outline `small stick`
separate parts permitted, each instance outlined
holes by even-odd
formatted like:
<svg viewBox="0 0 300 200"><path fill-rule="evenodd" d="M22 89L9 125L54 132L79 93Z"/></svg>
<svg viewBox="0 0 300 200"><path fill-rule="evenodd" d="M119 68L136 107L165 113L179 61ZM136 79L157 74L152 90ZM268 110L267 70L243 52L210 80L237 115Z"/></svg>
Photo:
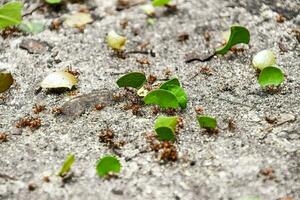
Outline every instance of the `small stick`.
<svg viewBox="0 0 300 200"><path fill-rule="evenodd" d="M153 57L157 56L154 54L156 53L152 51L154 50L145 51L133 50L135 51L129 51L124 53L127 54L143 54L148 55L149 54Z"/></svg>
<svg viewBox="0 0 300 200"><path fill-rule="evenodd" d="M205 62L210 60L216 55L215 51L214 53L208 56L209 57L201 58L197 56L189 58L185 60L186 63L190 63L196 61Z"/></svg>
<svg viewBox="0 0 300 200"><path fill-rule="evenodd" d="M45 5L45 3L42 3L38 5L37 6L27 13L23 14L22 17L24 17L30 15L37 10Z"/></svg>

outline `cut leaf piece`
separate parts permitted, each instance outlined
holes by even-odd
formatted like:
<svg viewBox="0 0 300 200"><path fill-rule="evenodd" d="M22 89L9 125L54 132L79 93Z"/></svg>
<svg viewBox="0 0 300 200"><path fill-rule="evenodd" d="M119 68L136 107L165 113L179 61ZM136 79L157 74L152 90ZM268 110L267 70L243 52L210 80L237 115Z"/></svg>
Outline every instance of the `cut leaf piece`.
<svg viewBox="0 0 300 200"><path fill-rule="evenodd" d="M201 128L210 129L215 129L217 125L217 122L215 118L208 116L203 115L199 115L198 117L197 115L197 119Z"/></svg>
<svg viewBox="0 0 300 200"><path fill-rule="evenodd" d="M77 28L81 28L87 24L92 23L93 21L93 20L90 14L89 13L85 13L79 12L80 13L71 14L73 15L68 15L65 21L65 24L70 27Z"/></svg>
<svg viewBox="0 0 300 200"><path fill-rule="evenodd" d="M179 104L177 99L175 95L172 93L166 90L162 89L157 89L148 93L146 97L144 99L145 104L153 104L158 105L162 108L175 108L175 109L179 107Z"/></svg>
<svg viewBox="0 0 300 200"><path fill-rule="evenodd" d="M23 21L20 25L19 27L23 32L28 33L36 34L41 32L44 31L44 23L40 22L33 21L31 22L27 21Z"/></svg>
<svg viewBox="0 0 300 200"><path fill-rule="evenodd" d="M0 69L0 93L2 93L9 89L13 83L14 81L13 77L12 77L11 73L8 72L3 70L1 71Z"/></svg>
<svg viewBox="0 0 300 200"><path fill-rule="evenodd" d="M59 172L58 175L59 176L63 177L64 176L69 172L75 160L75 158L74 154L69 154L64 162L64 163Z"/></svg>
<svg viewBox="0 0 300 200"><path fill-rule="evenodd" d="M183 88L180 87L180 84L177 78L170 79L172 80L167 81L160 86L160 89L164 89L169 91L174 94L177 99L178 102L181 108L185 109L187 105L187 95Z"/></svg>
<svg viewBox="0 0 300 200"><path fill-rule="evenodd" d="M262 70L266 67L275 65L276 63L276 59L274 53L270 50L265 50L258 52L253 58L253 59L252 63L255 68Z"/></svg>
<svg viewBox="0 0 300 200"><path fill-rule="evenodd" d="M264 68L260 73L258 80L259 84L263 87L268 86L277 86L281 84L284 80L284 75L282 71L278 68L273 66L269 66L269 67Z"/></svg>
<svg viewBox="0 0 300 200"><path fill-rule="evenodd" d="M62 0L44 0L48 3L51 4L56 4L61 3Z"/></svg>
<svg viewBox="0 0 300 200"><path fill-rule="evenodd" d="M155 130L158 135L159 140L164 141L174 141L175 139L175 131L177 123L178 117L169 117L161 116L157 118L155 122Z"/></svg>
<svg viewBox="0 0 300 200"><path fill-rule="evenodd" d="M184 89L176 85L170 85L172 84L168 85L167 85L160 89L164 89L169 91L174 94L181 108L184 109L187 107L187 95L184 90Z"/></svg>
<svg viewBox="0 0 300 200"><path fill-rule="evenodd" d="M143 86L143 85L146 81L147 80L144 74L139 72L132 72L120 77L117 81L117 85L120 87L132 87L138 89Z"/></svg>
<svg viewBox="0 0 300 200"><path fill-rule="evenodd" d="M153 0L152 3L152 5L157 7L162 6L164 6L171 2L171 0Z"/></svg>
<svg viewBox="0 0 300 200"><path fill-rule="evenodd" d="M163 83L163 84L159 87L163 89L169 85L174 85L181 86L179 80L176 78L172 78L174 79L171 79Z"/></svg>
<svg viewBox="0 0 300 200"><path fill-rule="evenodd" d="M50 89L61 88L67 88L72 89L72 87L76 85L78 81L76 77L70 73L62 71L58 71L60 72L53 72L48 75L41 83L41 87L44 88Z"/></svg>
<svg viewBox="0 0 300 200"><path fill-rule="evenodd" d="M107 36L106 39L106 41L109 47L115 50L119 51L124 49L125 47L125 46L127 39L124 37L119 35L114 31L110 31Z"/></svg>
<svg viewBox="0 0 300 200"><path fill-rule="evenodd" d="M22 11L23 5L23 4L19 2L9 2L0 7L0 30L7 27L20 24L22 20L21 9Z"/></svg>
<svg viewBox="0 0 300 200"><path fill-rule="evenodd" d="M237 44L241 43L248 44L250 40L250 34L247 28L240 26L232 26L231 29L230 36L228 41L225 46L220 48L216 49L216 53L219 54L223 55L227 53L231 48L232 47Z"/></svg>
<svg viewBox="0 0 300 200"><path fill-rule="evenodd" d="M107 175L112 172L117 173L119 173L121 169L121 165L119 161L116 157L108 155L106 156L105 156L99 160L98 160L96 168L97 172L97 174L101 177L103 177Z"/></svg>

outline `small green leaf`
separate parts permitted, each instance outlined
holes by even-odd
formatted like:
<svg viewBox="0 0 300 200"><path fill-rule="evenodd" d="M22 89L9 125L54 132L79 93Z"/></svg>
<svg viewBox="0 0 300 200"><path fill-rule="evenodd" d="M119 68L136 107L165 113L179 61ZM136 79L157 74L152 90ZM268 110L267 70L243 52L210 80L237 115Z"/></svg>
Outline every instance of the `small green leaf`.
<svg viewBox="0 0 300 200"><path fill-rule="evenodd" d="M157 89L148 93L144 99L145 104L154 104L158 105L162 108L175 108L175 109L179 107L179 104L177 99L175 95L172 93L166 90L162 89Z"/></svg>
<svg viewBox="0 0 300 200"><path fill-rule="evenodd" d="M217 122L215 118L209 116L201 115L202 116L197 116L197 119L201 128L209 129L213 129L216 128L217 124Z"/></svg>
<svg viewBox="0 0 300 200"><path fill-rule="evenodd" d="M120 77L117 81L117 85L120 87L132 87L138 89L143 86L143 85L146 81L146 78L144 74L139 72L132 72Z"/></svg>
<svg viewBox="0 0 300 200"><path fill-rule="evenodd" d="M284 80L284 75L282 71L278 68L273 66L269 66L269 67L264 68L260 73L258 80L259 84L263 87L268 86L277 86L281 84Z"/></svg>
<svg viewBox="0 0 300 200"><path fill-rule="evenodd" d="M23 21L20 25L19 27L23 32L28 33L37 34L43 31L44 31L44 23L40 22L31 21L33 22L25 21Z"/></svg>
<svg viewBox="0 0 300 200"><path fill-rule="evenodd" d="M58 174L58 176L61 176L62 177L66 175L70 170L75 160L75 158L74 154L69 154L66 160L65 160L63 165Z"/></svg>
<svg viewBox="0 0 300 200"><path fill-rule="evenodd" d="M11 73L10 73L6 71L1 71L0 69L0 93L2 93L9 89L13 83L14 81L13 77L12 77Z"/></svg>
<svg viewBox="0 0 300 200"><path fill-rule="evenodd" d="M163 89L163 88L168 86L169 85L174 85L181 86L179 80L176 78L172 78L174 79L171 79L163 83L163 84L159 87Z"/></svg>
<svg viewBox="0 0 300 200"><path fill-rule="evenodd" d="M181 108L185 109L187 105L187 95L182 87L180 87L180 84L177 78L175 78L168 81L167 81L160 86L160 89L164 89L169 91L174 94L177 99L178 102Z"/></svg>
<svg viewBox="0 0 300 200"><path fill-rule="evenodd" d="M0 30L10 26L17 25L21 23L22 19L21 11L23 7L23 4L19 2L9 2L0 7Z"/></svg>
<svg viewBox="0 0 300 200"><path fill-rule="evenodd" d="M47 3L52 4L57 4L61 3L62 0L45 0Z"/></svg>
<svg viewBox="0 0 300 200"><path fill-rule="evenodd" d="M156 7L163 6L164 6L171 2L171 0L153 0L152 3L152 5Z"/></svg>
<svg viewBox="0 0 300 200"><path fill-rule="evenodd" d="M232 26L231 29L231 31L229 39L225 46L220 48L216 49L216 53L219 54L223 55L227 53L230 49L232 47L237 44L244 43L244 44L248 44L250 40L250 34L247 28L240 26Z"/></svg>
<svg viewBox="0 0 300 200"><path fill-rule="evenodd" d="M177 121L178 117L169 117L161 116L157 118L155 122L155 130L158 135L159 139L159 140L164 141L174 141L175 139L175 131L177 123Z"/></svg>
<svg viewBox="0 0 300 200"><path fill-rule="evenodd" d="M119 161L116 157L108 155L98 160L96 168L97 174L101 177L103 177L110 173L110 172L119 173L121 169L121 165Z"/></svg>

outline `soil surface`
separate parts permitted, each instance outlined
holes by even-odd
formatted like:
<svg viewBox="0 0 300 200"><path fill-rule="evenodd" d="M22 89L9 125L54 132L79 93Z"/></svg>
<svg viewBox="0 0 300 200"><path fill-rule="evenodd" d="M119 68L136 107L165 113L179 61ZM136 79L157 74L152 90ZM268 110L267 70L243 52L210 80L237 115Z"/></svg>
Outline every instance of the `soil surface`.
<svg viewBox="0 0 300 200"><path fill-rule="evenodd" d="M165 8L157 8L157 19L153 25L147 23L147 17L138 5L116 11L116 2L112 0L90 0L84 2L74 1L58 7L44 6L23 18L44 21L47 26L45 31L36 35L14 33L6 38L0 38L0 67L11 71L15 79L14 87L0 96L0 132L7 133L7 141L0 143L0 200L38 200L83 199L90 200L141 199L188 200L192 199L223 200L237 200L256 197L262 200L291 199L300 200L300 46L300 0L177 0L177 12L167 12ZM126 90L119 89L115 83L119 76L132 71L140 71L157 77L155 84L172 77L178 77L189 97L187 108L174 113L183 119L184 128L179 131L175 145L178 152L178 161L161 161L159 153L151 150L147 137L153 131L155 118L166 113L153 114L153 106L142 105L139 111L124 108L131 101L127 99L115 102L112 97ZM277 92L271 93L261 89L257 81L257 74L251 65L253 55L264 49L271 49L276 54L278 66L285 72L286 79ZM228 30L232 24L240 24L247 27L252 35L250 45L243 45L244 51L230 52L224 56L214 56L210 61L185 63L186 53L206 54L223 43L222 33ZM58 70L65 70L68 66L80 72L77 89L60 93L46 91L36 92L39 84L48 73ZM54 31L49 28L53 19L63 19L65 15L79 11L84 3L95 21L81 30L63 25ZM129 54L126 59L118 58L105 42L105 36L112 29L128 38L127 51L138 50L143 43L146 51L152 51L156 54ZM117 178L105 179L98 178L95 168L97 160L105 154L117 154L122 164L122 170ZM200 128L196 119L196 107L204 113L217 117L219 134L210 134ZM124 145L115 150L99 140L99 133L108 127L113 131L116 141L124 141ZM68 153L75 153L76 160L71 170L72 174L62 179L56 175ZM46 42L43 48L29 52L20 45L30 39ZM17 128L16 124L24 117L35 118L40 127ZM24 1L25 14L41 4L37 1ZM32 110L35 105L45 105L45 110L36 114ZM190 36L188 40L178 42L178 36L184 32ZM100 111L93 108L98 102L107 105ZM65 114L58 114L60 107L65 108ZM150 64L140 64L146 58Z"/></svg>

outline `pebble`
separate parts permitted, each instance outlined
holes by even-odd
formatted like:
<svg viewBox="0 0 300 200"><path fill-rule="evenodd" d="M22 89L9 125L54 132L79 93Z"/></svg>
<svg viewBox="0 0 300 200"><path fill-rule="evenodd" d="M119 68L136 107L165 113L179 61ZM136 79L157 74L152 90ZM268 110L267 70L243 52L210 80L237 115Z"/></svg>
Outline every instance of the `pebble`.
<svg viewBox="0 0 300 200"><path fill-rule="evenodd" d="M24 49L28 51L28 53L35 54L40 54L44 53L49 50L50 50L50 47L48 43L42 41L31 39L25 39L21 41L20 46L21 49Z"/></svg>

